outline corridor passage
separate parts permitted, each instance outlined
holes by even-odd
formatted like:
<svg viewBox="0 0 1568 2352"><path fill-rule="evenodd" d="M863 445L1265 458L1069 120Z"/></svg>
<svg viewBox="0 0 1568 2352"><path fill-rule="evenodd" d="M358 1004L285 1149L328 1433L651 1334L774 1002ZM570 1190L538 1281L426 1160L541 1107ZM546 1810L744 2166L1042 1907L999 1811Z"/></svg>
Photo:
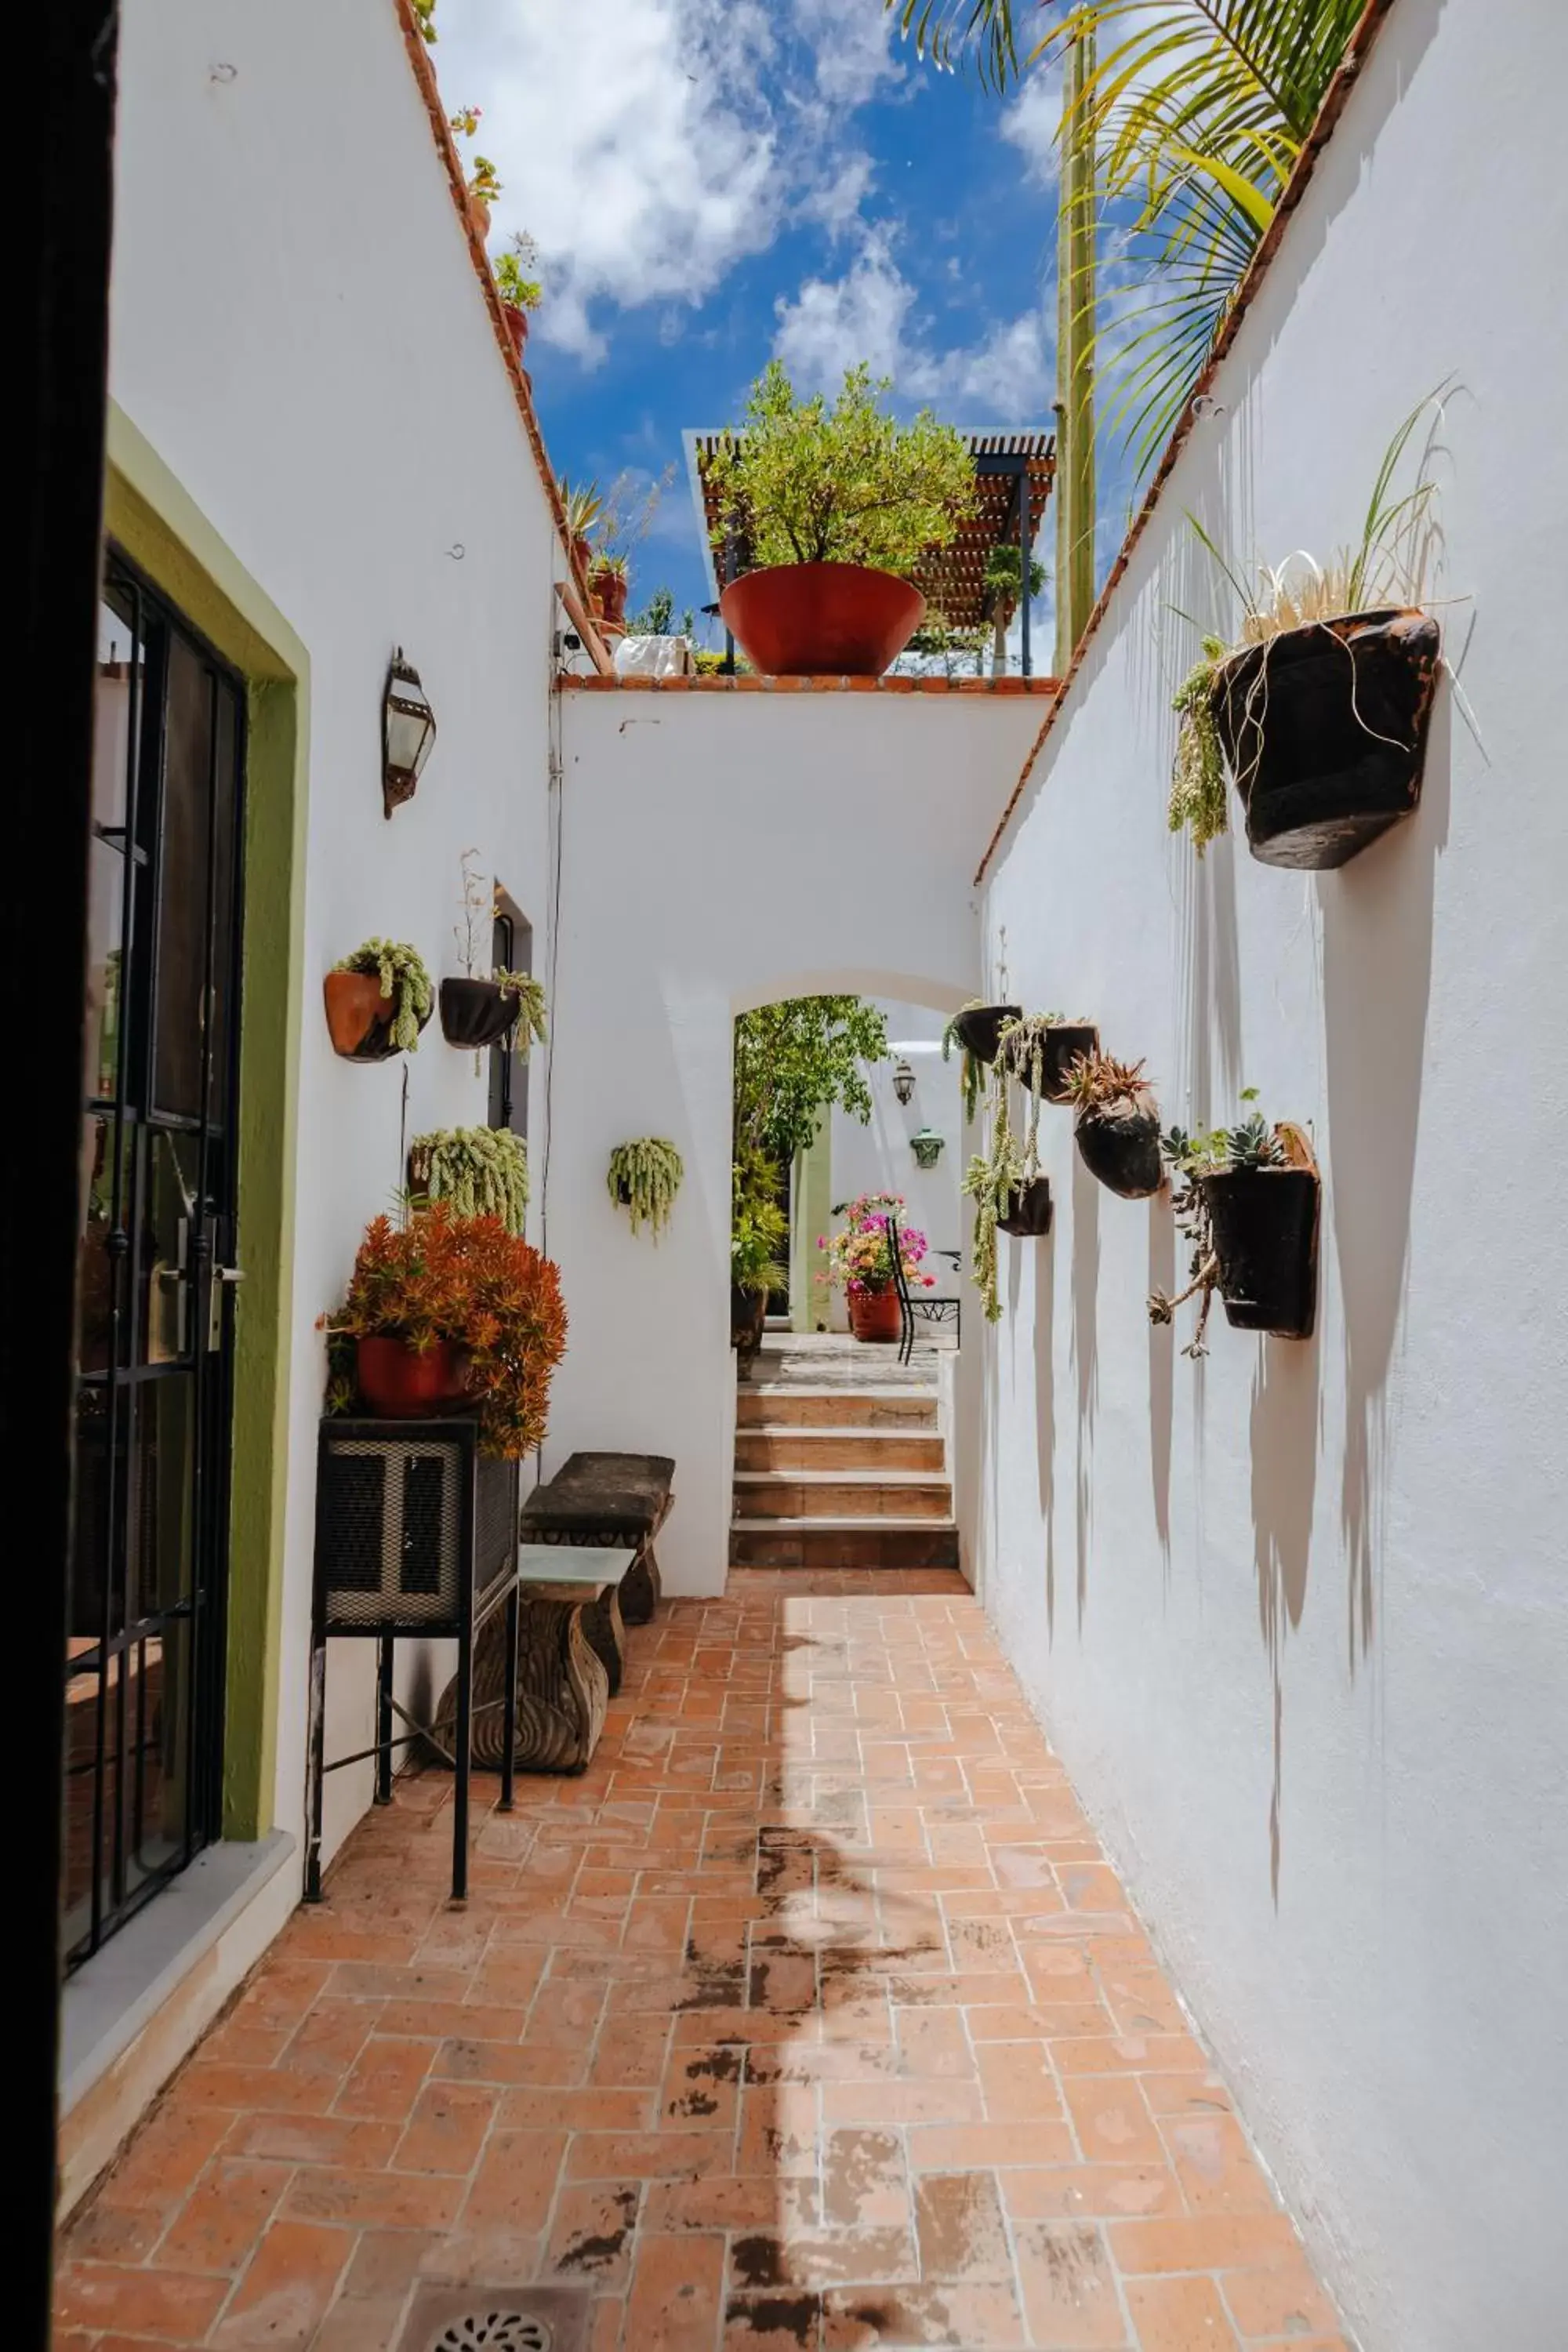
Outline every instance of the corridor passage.
<svg viewBox="0 0 1568 2352"><path fill-rule="evenodd" d="M489 2343L499 2352L856 2352L872 2347L1139 2347L1139 2352L1346 2352L1332 2312L973 1596L950 1571L788 1574L735 1570L723 1601L671 1602L630 1639L630 1673L587 1776L522 1780L514 1814L481 1813L470 1903L447 1903L448 1779L437 1770L409 1776L349 1841L320 1909L300 1911L69 2231L59 2285L60 2352L124 2352L131 2342L363 2352ZM464 2328L461 2295L431 2318L436 2281L513 2324ZM552 2290L526 2327L531 2284Z"/></svg>

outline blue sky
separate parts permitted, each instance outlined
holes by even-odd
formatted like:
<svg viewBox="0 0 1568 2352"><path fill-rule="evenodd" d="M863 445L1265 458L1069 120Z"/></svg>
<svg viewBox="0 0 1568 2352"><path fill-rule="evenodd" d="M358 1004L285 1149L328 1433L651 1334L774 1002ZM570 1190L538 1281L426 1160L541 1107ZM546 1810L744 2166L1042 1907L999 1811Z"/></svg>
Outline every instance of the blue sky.
<svg viewBox="0 0 1568 2352"><path fill-rule="evenodd" d="M900 408L928 404L956 424L1049 425L1054 388L1055 79L1038 73L1008 101L983 91L974 79L937 74L900 41L875 0L439 0L435 58L446 100L483 110L476 147L494 161L505 187L493 219L492 252L525 226L543 249L546 293L528 345L536 399L554 464L572 479L679 471L634 562L632 604L664 582L681 608L704 597L698 529L681 461L681 429L731 422L767 359L783 356L800 386L836 384L857 359L892 377ZM1049 520L1038 552L1051 561Z"/></svg>

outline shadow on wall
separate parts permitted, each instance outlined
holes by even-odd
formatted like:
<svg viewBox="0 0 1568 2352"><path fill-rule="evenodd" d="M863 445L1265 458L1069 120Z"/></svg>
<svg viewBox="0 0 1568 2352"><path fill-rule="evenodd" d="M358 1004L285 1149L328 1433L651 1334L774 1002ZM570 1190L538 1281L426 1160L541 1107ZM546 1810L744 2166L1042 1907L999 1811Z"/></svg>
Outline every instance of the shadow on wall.
<svg viewBox="0 0 1568 2352"><path fill-rule="evenodd" d="M1048 1642L1055 1642L1055 1528L1054 1523L1056 1417L1054 1374L1055 1231L1035 1244L1034 1363L1038 1498L1045 1541L1046 1591Z"/></svg>
<svg viewBox="0 0 1568 2352"><path fill-rule="evenodd" d="M1151 1477L1155 1525L1167 1576L1170 1569L1170 1485L1172 1462L1176 1331L1173 1324L1157 1325L1150 1321L1148 1332ZM1148 1237L1148 1292L1171 1296L1182 1286L1175 1280L1175 1228L1169 1186L1149 1202Z"/></svg>
<svg viewBox="0 0 1568 2352"><path fill-rule="evenodd" d="M1073 1162L1072 1360L1076 1375L1076 1477L1075 1506L1077 1623L1081 1635L1086 1609L1091 1513L1094 1423L1098 1394L1097 1300L1100 1257L1100 1185L1074 1149Z"/></svg>
<svg viewBox="0 0 1568 2352"><path fill-rule="evenodd" d="M1260 1339L1250 1415L1251 1502L1260 1626L1273 1683L1273 1778L1269 1815L1271 1891L1279 1906L1282 1817L1282 1652L1287 1632L1300 1623L1308 1582L1320 1433L1320 1343L1316 1336L1309 1342Z"/></svg>
<svg viewBox="0 0 1568 2352"><path fill-rule="evenodd" d="M1431 972L1436 864L1447 840L1451 791L1452 698L1441 680L1431 723L1422 803L1415 815L1342 870L1321 877L1331 1208L1343 1315L1345 1413L1341 1515L1347 1553L1347 1636L1352 1671L1373 1638L1391 1450L1387 1388L1404 1300Z"/></svg>

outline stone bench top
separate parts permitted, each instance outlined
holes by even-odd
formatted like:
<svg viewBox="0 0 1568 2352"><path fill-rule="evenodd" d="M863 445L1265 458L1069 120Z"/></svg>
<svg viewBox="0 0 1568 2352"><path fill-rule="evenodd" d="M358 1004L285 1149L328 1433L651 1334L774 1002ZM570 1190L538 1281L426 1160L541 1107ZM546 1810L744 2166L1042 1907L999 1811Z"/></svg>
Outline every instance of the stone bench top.
<svg viewBox="0 0 1568 2352"><path fill-rule="evenodd" d="M607 1586L617 1585L637 1557L636 1550L608 1548L563 1551L560 1547L522 1543L518 1549L519 1574L523 1587L574 1588L595 1595Z"/></svg>
<svg viewBox="0 0 1568 2352"><path fill-rule="evenodd" d="M603 1452L575 1452L552 1478L535 1489L524 1502L521 1515L522 1529L542 1527L559 1530L612 1527L641 1538L655 1531L668 1506L675 1465L672 1456Z"/></svg>

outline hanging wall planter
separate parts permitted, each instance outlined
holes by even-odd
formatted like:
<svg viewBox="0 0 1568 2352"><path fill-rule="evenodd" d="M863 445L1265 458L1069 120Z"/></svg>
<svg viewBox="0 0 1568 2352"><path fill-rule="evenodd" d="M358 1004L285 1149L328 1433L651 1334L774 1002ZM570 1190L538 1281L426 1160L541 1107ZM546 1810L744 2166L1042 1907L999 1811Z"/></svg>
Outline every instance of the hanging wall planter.
<svg viewBox="0 0 1568 2352"><path fill-rule="evenodd" d="M542 984L528 975L505 972L482 980L448 976L440 982L439 1005L442 1033L448 1045L469 1050L481 1050L501 1041L514 1026L521 1026L519 1050L526 1053L530 1040L542 1041L545 1034Z"/></svg>
<svg viewBox="0 0 1568 2352"><path fill-rule="evenodd" d="M1231 1326L1290 1339L1309 1339L1314 1328L1318 1278L1321 1181L1310 1140L1300 1127L1285 1123L1270 1128L1256 1111L1237 1127L1194 1138L1175 1128L1163 1139L1162 1151L1182 1183L1173 1203L1179 1228L1192 1244L1191 1280L1173 1299L1156 1290L1148 1302L1152 1322L1170 1323L1176 1308L1196 1295L1202 1298L1194 1337L1183 1352L1201 1358L1213 1295L1218 1293Z"/></svg>
<svg viewBox="0 0 1568 2352"><path fill-rule="evenodd" d="M324 977L326 1019L334 1051L343 1057L361 1062L378 1062L416 1048L417 1040L431 1017L434 992L424 962L416 950L404 943L370 940Z"/></svg>
<svg viewBox="0 0 1568 2352"><path fill-rule="evenodd" d="M1158 1108L1152 1089L1142 1080L1142 1061L1128 1066L1099 1054L1077 1063L1068 1086L1068 1098L1076 1106L1075 1139L1081 1160L1096 1179L1121 1198L1147 1198L1159 1191L1163 1180L1160 1143Z"/></svg>
<svg viewBox="0 0 1568 2352"><path fill-rule="evenodd" d="M1050 1232L1053 1216L1053 1203L1048 1179L1042 1176L1023 1182L1005 1196L1005 1204L996 1217L996 1229L1016 1237L1026 1238L1043 1238Z"/></svg>
<svg viewBox="0 0 1568 2352"><path fill-rule="evenodd" d="M1045 1101L1059 1105L1068 1101L1068 1076L1076 1061L1099 1054L1099 1030L1086 1020L1069 1023L1057 1013L1020 1018L1003 1037L1001 1048L1014 1075L1032 1092L1037 1088Z"/></svg>
<svg viewBox="0 0 1568 2352"><path fill-rule="evenodd" d="M1211 705L1214 725L1246 809L1248 843L1255 857L1274 866L1317 870L1338 868L1418 806L1440 645L1439 624L1420 610L1383 610L1345 615L1282 633L1228 659L1216 673Z"/></svg>
<svg viewBox="0 0 1568 2352"><path fill-rule="evenodd" d="M650 1226L655 1242L668 1223L673 1204L683 1178L683 1162L674 1145L661 1138L643 1138L618 1145L611 1152L606 1181L611 1202L628 1210L634 1234L645 1222Z"/></svg>
<svg viewBox="0 0 1568 2352"><path fill-rule="evenodd" d="M1022 1006L1007 1003L978 1003L967 1006L954 1016L950 1025L951 1034L975 1061L986 1066L995 1063L1004 1027L1022 1018Z"/></svg>

